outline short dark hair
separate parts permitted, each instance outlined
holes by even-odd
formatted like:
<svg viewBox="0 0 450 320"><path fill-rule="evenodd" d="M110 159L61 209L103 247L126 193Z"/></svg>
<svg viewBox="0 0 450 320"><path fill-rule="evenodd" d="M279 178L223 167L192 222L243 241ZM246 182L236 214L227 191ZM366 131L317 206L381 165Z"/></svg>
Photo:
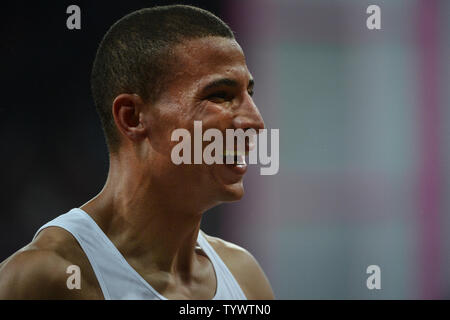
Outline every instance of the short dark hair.
<svg viewBox="0 0 450 320"><path fill-rule="evenodd" d="M112 114L112 103L117 95L124 93L136 93L146 102L150 101L155 102L167 83L167 76L170 72L170 49L175 45L187 40L211 36L216 36L234 39L233 33L227 24L210 12L196 7L184 5L169 5L142 9L128 14L113 24L103 38L98 48L93 65L91 77L91 87L94 100L103 128L110 153L117 151L119 144L119 137Z"/></svg>

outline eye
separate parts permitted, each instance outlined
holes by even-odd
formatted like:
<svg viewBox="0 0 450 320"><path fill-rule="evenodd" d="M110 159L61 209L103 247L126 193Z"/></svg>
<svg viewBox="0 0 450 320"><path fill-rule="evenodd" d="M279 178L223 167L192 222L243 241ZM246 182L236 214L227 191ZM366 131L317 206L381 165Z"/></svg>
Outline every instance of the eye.
<svg viewBox="0 0 450 320"><path fill-rule="evenodd" d="M209 100L216 103L220 103L231 100L233 97L228 92L224 91L219 91L212 94L207 97L207 100Z"/></svg>
<svg viewBox="0 0 450 320"><path fill-rule="evenodd" d="M252 98L254 94L254 91L255 90L252 89L248 90L248 93Z"/></svg>

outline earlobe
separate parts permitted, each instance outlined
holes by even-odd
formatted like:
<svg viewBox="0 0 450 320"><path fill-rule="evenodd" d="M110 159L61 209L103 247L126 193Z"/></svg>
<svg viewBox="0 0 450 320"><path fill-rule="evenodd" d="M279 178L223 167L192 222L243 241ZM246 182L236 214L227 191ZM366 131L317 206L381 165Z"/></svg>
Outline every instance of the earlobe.
<svg viewBox="0 0 450 320"><path fill-rule="evenodd" d="M144 109L143 108L144 104L140 96L133 94L120 94L114 99L112 107L112 111L115 123L119 131L126 137L131 140L136 141L140 140L141 138L145 136L146 132L145 124L142 121L141 115Z"/></svg>

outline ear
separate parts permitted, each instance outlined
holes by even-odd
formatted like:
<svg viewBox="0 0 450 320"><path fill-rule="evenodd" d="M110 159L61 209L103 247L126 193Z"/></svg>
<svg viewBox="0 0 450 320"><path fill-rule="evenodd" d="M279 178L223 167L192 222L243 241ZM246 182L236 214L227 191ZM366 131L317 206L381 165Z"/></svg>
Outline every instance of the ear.
<svg viewBox="0 0 450 320"><path fill-rule="evenodd" d="M119 131L130 140L134 141L138 141L144 138L147 132L147 129L142 121L141 116L144 110L144 103L141 97L135 94L120 94L113 100L112 111L114 120Z"/></svg>

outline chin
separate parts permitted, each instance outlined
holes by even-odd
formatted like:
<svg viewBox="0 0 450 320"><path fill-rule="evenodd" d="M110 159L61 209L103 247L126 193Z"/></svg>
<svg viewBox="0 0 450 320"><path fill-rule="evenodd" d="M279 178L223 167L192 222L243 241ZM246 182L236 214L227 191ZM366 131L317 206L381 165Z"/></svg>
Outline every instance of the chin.
<svg viewBox="0 0 450 320"><path fill-rule="evenodd" d="M218 196L216 199L221 202L230 202L239 201L244 195L244 185L243 181L245 172L241 173L236 173L228 167L223 165L213 166L211 172L210 180L215 186L213 192Z"/></svg>
<svg viewBox="0 0 450 320"><path fill-rule="evenodd" d="M232 185L225 185L224 188L223 192L222 201L227 202L231 202L238 201L242 199L244 195L244 189L243 182L242 180Z"/></svg>

